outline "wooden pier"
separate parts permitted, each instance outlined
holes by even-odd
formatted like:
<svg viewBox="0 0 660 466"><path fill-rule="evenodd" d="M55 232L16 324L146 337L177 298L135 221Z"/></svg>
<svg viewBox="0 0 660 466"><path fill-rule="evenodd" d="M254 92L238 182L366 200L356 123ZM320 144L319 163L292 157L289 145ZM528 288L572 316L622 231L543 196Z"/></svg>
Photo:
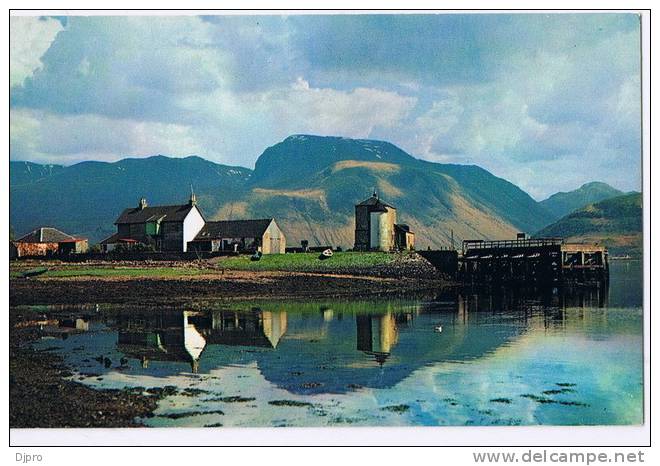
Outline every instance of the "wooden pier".
<svg viewBox="0 0 660 466"><path fill-rule="evenodd" d="M608 254L604 246L589 244L566 243L560 238L547 238L529 239L520 234L518 239L493 241L475 240L463 240L462 253L459 257L459 268L458 275L464 282L502 282L509 281L532 282L557 282L565 280L582 282L607 280L609 275Z"/></svg>

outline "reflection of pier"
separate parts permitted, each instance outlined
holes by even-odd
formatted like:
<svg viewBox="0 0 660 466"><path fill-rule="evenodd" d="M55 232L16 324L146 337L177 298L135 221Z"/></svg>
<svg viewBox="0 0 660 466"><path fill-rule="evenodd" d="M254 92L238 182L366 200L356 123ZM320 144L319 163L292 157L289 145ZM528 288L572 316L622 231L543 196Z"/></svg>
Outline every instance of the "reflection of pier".
<svg viewBox="0 0 660 466"><path fill-rule="evenodd" d="M500 241L464 240L459 273L464 281L481 282L500 282L507 281L530 282L558 282L563 280L594 281L607 280L609 271L607 251L605 247L596 245L564 243L562 239L554 238L528 239L520 234L518 239Z"/></svg>

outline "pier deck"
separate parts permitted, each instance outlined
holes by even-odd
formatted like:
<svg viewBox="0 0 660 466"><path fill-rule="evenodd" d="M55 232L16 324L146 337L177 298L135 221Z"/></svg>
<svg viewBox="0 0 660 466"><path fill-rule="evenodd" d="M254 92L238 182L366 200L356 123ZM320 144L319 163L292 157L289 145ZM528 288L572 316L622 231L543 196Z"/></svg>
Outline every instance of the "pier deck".
<svg viewBox="0 0 660 466"><path fill-rule="evenodd" d="M459 258L459 275L464 281L486 282L509 281L553 282L564 280L589 281L596 280L607 280L609 271L607 249L603 246L591 244L566 243L560 238L540 238L534 239L501 240L497 241L469 240L463 241L462 254Z"/></svg>

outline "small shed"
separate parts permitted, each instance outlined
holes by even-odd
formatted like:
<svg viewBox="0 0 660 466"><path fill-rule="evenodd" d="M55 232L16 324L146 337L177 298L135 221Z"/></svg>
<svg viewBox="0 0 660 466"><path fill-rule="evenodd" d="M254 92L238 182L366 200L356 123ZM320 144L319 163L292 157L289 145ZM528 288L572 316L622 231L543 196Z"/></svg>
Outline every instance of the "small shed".
<svg viewBox="0 0 660 466"><path fill-rule="evenodd" d="M40 227L14 241L13 244L16 249L16 257L62 255L87 252L88 248L88 240L85 238L75 237L67 234L55 228L49 227Z"/></svg>
<svg viewBox="0 0 660 466"><path fill-rule="evenodd" d="M394 224L395 234L395 243L397 249L402 251L407 250L414 250L415 246L415 235L407 224Z"/></svg>
<svg viewBox="0 0 660 466"><path fill-rule="evenodd" d="M188 244L191 250L203 251L254 252L259 251L265 254L284 254L286 249L286 238L274 219L237 220L215 221L207 222L194 239Z"/></svg>

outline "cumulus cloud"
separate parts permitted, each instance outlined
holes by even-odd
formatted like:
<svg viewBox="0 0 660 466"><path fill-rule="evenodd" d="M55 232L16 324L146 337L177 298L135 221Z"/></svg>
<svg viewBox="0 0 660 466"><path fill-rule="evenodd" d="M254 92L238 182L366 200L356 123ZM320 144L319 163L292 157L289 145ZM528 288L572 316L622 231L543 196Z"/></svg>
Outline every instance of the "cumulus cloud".
<svg viewBox="0 0 660 466"><path fill-rule="evenodd" d="M11 17L11 158L66 163L87 159L115 160L128 155L145 156L161 153L177 156L196 154L224 163L251 166L264 148L295 132L390 140L419 157L442 162L475 163L518 184L539 198L598 178L623 189L639 189L640 120L639 17L628 14L518 15L333 15L166 17L70 17L65 20ZM544 176L554 166L563 176Z"/></svg>
<svg viewBox="0 0 660 466"><path fill-rule="evenodd" d="M10 16L10 86L20 85L38 69L42 66L41 57L51 45L56 36L63 28L60 22L54 18L34 17L22 17Z"/></svg>

